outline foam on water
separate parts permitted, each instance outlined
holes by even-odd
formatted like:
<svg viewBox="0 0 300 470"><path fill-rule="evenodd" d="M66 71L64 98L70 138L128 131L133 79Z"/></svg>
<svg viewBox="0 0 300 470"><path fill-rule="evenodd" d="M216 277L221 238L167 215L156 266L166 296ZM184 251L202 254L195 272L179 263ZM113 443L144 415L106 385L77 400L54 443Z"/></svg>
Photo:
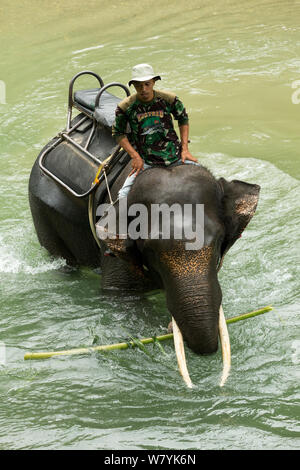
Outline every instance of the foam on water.
<svg viewBox="0 0 300 470"><path fill-rule="evenodd" d="M0 273L9 273L16 274L21 273L35 275L60 268L66 264L64 260L60 258L56 259L49 259L49 255L38 244L37 246L36 237L31 226L16 220L11 220L11 227L3 233L0 233Z"/></svg>

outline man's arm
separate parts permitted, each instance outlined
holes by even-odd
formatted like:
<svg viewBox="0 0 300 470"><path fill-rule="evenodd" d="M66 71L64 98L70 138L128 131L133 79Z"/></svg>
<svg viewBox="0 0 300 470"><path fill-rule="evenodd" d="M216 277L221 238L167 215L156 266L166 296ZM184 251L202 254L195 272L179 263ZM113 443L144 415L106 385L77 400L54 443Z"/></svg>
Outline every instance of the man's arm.
<svg viewBox="0 0 300 470"><path fill-rule="evenodd" d="M178 122L179 127L181 144L182 148L181 153L181 159L183 163L187 160L197 162L197 159L193 157L190 153L188 149L189 125L189 120L188 115L184 106L181 100L177 96L176 95L172 104L172 108L171 111L174 117Z"/></svg>
<svg viewBox="0 0 300 470"><path fill-rule="evenodd" d="M183 163L187 160L197 162L197 159L191 155L188 149L189 126L189 125L190 124L183 124L179 126L181 143L182 147L181 154L181 159Z"/></svg>
<svg viewBox="0 0 300 470"><path fill-rule="evenodd" d="M125 136L118 140L119 145L129 154L132 160L132 170L128 176L133 175L131 174L136 173L136 177L139 173L139 172L143 170L144 162L142 158L139 154L130 143L127 137Z"/></svg>
<svg viewBox="0 0 300 470"><path fill-rule="evenodd" d="M124 111L118 106L116 110L116 116L115 121L112 128L112 134L115 138L118 144L129 154L132 159L132 170L129 175L129 176L134 173L138 174L143 168L144 161L139 154L133 147L130 143L126 135L127 127L128 123L128 119Z"/></svg>

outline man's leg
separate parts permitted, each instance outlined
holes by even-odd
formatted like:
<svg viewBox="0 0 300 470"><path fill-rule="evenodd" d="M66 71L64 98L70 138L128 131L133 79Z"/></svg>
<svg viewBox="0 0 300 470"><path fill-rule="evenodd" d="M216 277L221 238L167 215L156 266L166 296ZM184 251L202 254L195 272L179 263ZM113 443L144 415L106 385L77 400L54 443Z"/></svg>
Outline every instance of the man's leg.
<svg viewBox="0 0 300 470"><path fill-rule="evenodd" d="M120 199L124 197L127 197L132 186L135 180L136 176L137 175L133 174L132 175L127 177L121 189L119 190L118 195L118 199ZM152 167L151 165L144 163L144 170Z"/></svg>
<svg viewBox="0 0 300 470"><path fill-rule="evenodd" d="M118 198L115 205L117 220L119 219L120 215L124 217L125 217L125 214L120 214L120 206L122 206L121 210L122 212L126 211L126 221L127 219L127 211L128 213L127 199L128 195L135 180L136 176L136 174L127 177L122 187L119 191L118 194ZM144 163L144 170L151 168L152 166L148 164ZM123 237L124 239L125 234L120 234L122 239ZM124 198L126 198L126 203L124 202L125 200ZM126 232L127 234L127 230L126 228Z"/></svg>
<svg viewBox="0 0 300 470"><path fill-rule="evenodd" d="M124 197L127 197L130 190L135 180L135 174L132 175L127 177L123 185L119 191L118 194L118 200Z"/></svg>
<svg viewBox="0 0 300 470"><path fill-rule="evenodd" d="M202 166L200 163L189 160L185 160L185 162L183 163L182 161L181 164L192 164L193 164L197 166Z"/></svg>
<svg viewBox="0 0 300 470"><path fill-rule="evenodd" d="M121 205L125 197L126 199L134 182L137 175L133 174L127 177L122 187L118 193L118 198L115 202L113 206L113 214L118 225L120 214L120 200L122 200ZM107 231L102 225L104 221L100 219L97 223L96 226L97 235L101 238L102 236L106 237ZM123 239L123 238L127 238L126 234L122 234L112 233L111 236ZM112 255L112 251L108 248L104 254L108 256ZM151 165L144 163L144 170L152 167ZM123 209L124 211L124 204Z"/></svg>

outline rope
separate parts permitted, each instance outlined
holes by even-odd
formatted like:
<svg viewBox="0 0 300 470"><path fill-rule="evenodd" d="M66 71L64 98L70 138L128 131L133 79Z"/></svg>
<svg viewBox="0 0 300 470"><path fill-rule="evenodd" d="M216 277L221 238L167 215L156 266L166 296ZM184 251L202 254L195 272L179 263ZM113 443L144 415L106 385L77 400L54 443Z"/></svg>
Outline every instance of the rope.
<svg viewBox="0 0 300 470"><path fill-rule="evenodd" d="M99 177L102 170L104 171L105 166L107 165L111 158L112 158L113 154L109 155L100 165L97 171L95 178L93 182L93 184L98 184L100 182ZM106 181L107 183L107 178ZM108 184L107 185L108 187Z"/></svg>
<svg viewBox="0 0 300 470"><path fill-rule="evenodd" d="M104 167L103 170L103 171L106 183L108 193L110 201L110 204L113 205L112 196L111 198L110 188L109 188L106 172Z"/></svg>
<svg viewBox="0 0 300 470"><path fill-rule="evenodd" d="M94 180L92 186L97 185L100 183L100 175L102 170L104 175L106 183L107 190L109 197L111 205L115 204L113 203L109 187L106 173L105 168L110 160L115 154L116 156L116 152L112 153L114 154L109 155L100 165L98 169ZM88 208L88 214L90 226L93 236L96 242L100 249L100 243L96 233L93 216L94 210L94 197L95 193L94 192L89 195ZM119 147L118 152L122 149L120 148Z"/></svg>

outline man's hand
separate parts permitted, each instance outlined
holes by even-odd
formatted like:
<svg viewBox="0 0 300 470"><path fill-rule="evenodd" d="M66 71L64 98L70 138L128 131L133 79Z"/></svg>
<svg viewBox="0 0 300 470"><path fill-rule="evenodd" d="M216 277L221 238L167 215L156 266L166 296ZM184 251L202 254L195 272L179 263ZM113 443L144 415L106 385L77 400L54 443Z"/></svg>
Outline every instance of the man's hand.
<svg viewBox="0 0 300 470"><path fill-rule="evenodd" d="M140 173L139 172L143 170L144 162L142 158L139 154L133 147L126 136L125 136L120 140L119 141L119 145L131 156L132 160L132 170L128 176L130 176L136 172L135 177L136 176Z"/></svg>
<svg viewBox="0 0 300 470"><path fill-rule="evenodd" d="M133 168L129 175L130 176L135 173L135 177L136 176L140 173L139 172L143 170L144 166L144 162L140 155L136 155L135 157L132 157L132 168Z"/></svg>
<svg viewBox="0 0 300 470"><path fill-rule="evenodd" d="M182 149L181 153L181 157L182 163L184 163L186 159L187 160L193 161L197 163L199 161L194 157L192 156L188 149Z"/></svg>
<svg viewBox="0 0 300 470"><path fill-rule="evenodd" d="M198 162L196 158L191 155L188 149L188 145L189 139L188 141L189 133L189 126L188 124L184 124L180 126L179 125L180 133L180 137L182 149L181 152L181 160L184 164L185 160L189 160L197 163Z"/></svg>

